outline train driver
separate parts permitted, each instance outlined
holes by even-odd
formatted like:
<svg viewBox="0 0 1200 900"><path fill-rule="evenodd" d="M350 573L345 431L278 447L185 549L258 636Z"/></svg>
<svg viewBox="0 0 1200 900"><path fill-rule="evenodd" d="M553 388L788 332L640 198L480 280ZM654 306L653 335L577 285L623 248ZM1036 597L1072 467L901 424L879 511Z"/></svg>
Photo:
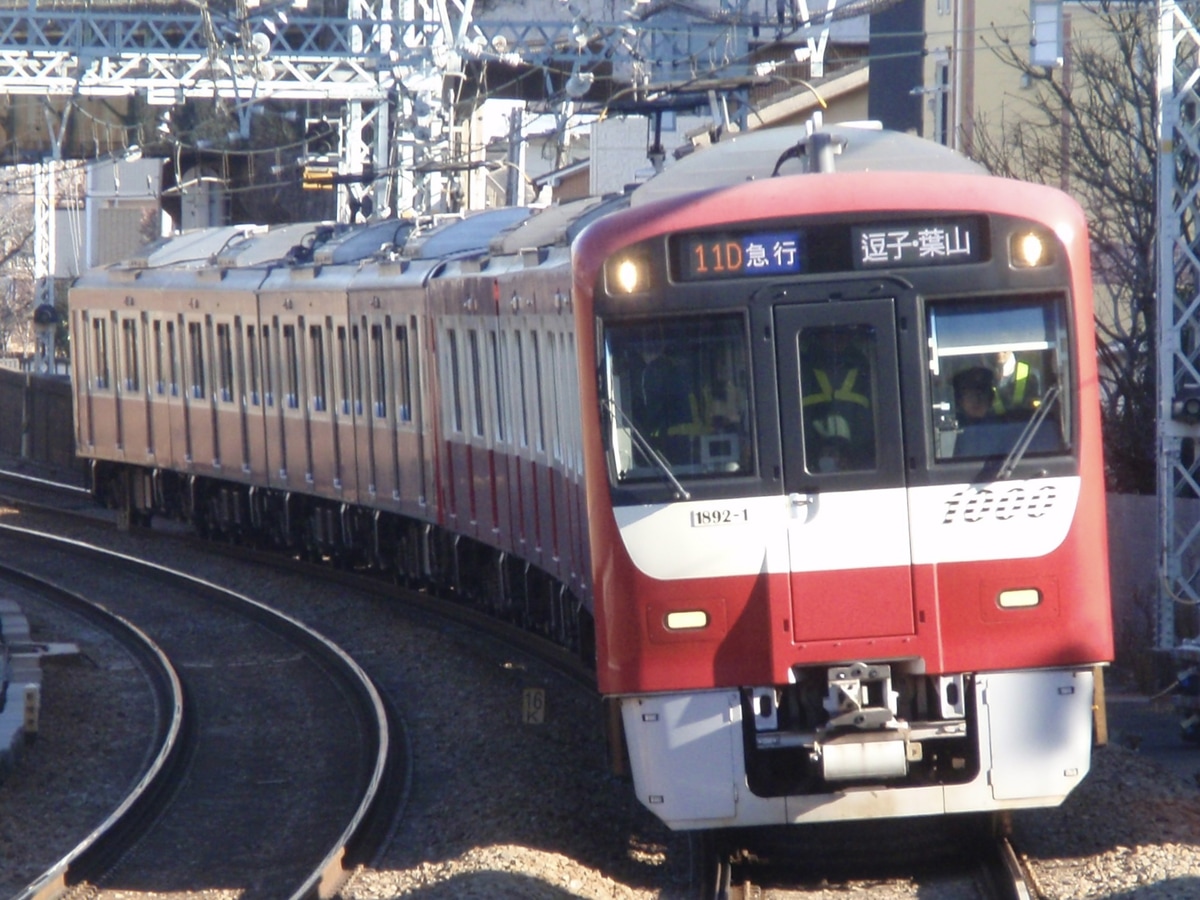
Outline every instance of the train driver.
<svg viewBox="0 0 1200 900"><path fill-rule="evenodd" d="M1038 373L1027 363L1018 359L1012 351L1005 350L996 353L990 361L995 380L995 389L992 404L995 415L1003 415L1036 409L1040 402L1040 381Z"/></svg>
<svg viewBox="0 0 1200 900"><path fill-rule="evenodd" d="M835 326L804 330L800 351L802 401L806 454L816 463L809 469L820 472L865 470L875 467L874 415L871 397L872 377L868 353L864 351L872 337L870 331L859 326Z"/></svg>
<svg viewBox="0 0 1200 900"><path fill-rule="evenodd" d="M972 367L959 372L953 378L953 389L960 426L978 424L996 415L996 397L995 377L992 370L984 367Z"/></svg>
<svg viewBox="0 0 1200 900"><path fill-rule="evenodd" d="M691 381L683 362L670 352L666 335L661 327L655 327L642 342L640 355L632 368L632 417L634 422L661 452L665 452L672 462L685 461L679 455L679 449L666 438L679 435L682 428L693 421L693 402Z"/></svg>

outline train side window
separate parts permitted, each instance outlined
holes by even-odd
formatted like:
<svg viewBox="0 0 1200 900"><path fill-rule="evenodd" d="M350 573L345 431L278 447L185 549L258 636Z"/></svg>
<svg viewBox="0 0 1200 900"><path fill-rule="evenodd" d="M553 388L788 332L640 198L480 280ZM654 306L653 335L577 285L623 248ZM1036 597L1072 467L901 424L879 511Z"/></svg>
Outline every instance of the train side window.
<svg viewBox="0 0 1200 900"><path fill-rule="evenodd" d="M457 331L451 328L446 331L448 354L447 360L450 389L448 400L450 404L449 417L454 431L461 434L464 430L463 415L461 397L461 385L460 366Z"/></svg>
<svg viewBox="0 0 1200 900"><path fill-rule="evenodd" d="M346 327L339 325L336 330L337 358L338 411L343 415L349 415L351 411L350 404L350 377L351 365Z"/></svg>
<svg viewBox="0 0 1200 900"><path fill-rule="evenodd" d="M169 380L171 396L179 396L179 370L178 347L176 339L176 328L174 322L168 322L166 330L169 361Z"/></svg>
<svg viewBox="0 0 1200 900"><path fill-rule="evenodd" d="M261 330L262 350L264 402L267 407L274 407L276 371L274 362L276 358L271 351L271 339L272 331L270 325L263 325Z"/></svg>
<svg viewBox="0 0 1200 900"><path fill-rule="evenodd" d="M412 362L409 341L409 328L404 325L397 325L394 330L397 365L396 377L397 381L397 419L402 422L411 422L413 405L412 400L412 383L411 368Z"/></svg>
<svg viewBox="0 0 1200 900"><path fill-rule="evenodd" d="M250 405L259 406L261 401L260 386L260 368L259 351L255 325L248 325L245 331L245 336L247 356L248 380L248 392Z"/></svg>
<svg viewBox="0 0 1200 900"><path fill-rule="evenodd" d="M470 362L470 378L473 436L480 438L485 436L484 398L483 391L482 364L477 329L472 328L467 331Z"/></svg>
<svg viewBox="0 0 1200 900"><path fill-rule="evenodd" d="M983 302L979 299L931 303L927 312L929 388L931 403L929 427L936 461L1005 457L1021 444L1026 455L1065 453L1070 448L1071 399L1068 391L1069 343L1062 298L1036 297Z"/></svg>
<svg viewBox="0 0 1200 900"><path fill-rule="evenodd" d="M299 371L298 348L294 325L289 324L283 326L284 358L284 372L286 379L286 383L284 387L287 407L293 409L299 408Z"/></svg>
<svg viewBox="0 0 1200 900"><path fill-rule="evenodd" d="M533 387L536 398L536 450L540 453L544 453L546 448L545 421L545 406L543 390L544 383L542 368L541 351L537 331L530 331L530 348L533 365L534 382Z"/></svg>
<svg viewBox="0 0 1200 900"><path fill-rule="evenodd" d="M312 408L314 412L324 412L326 408L327 378L323 328L318 325L312 325L309 330L311 354L312 390Z"/></svg>
<svg viewBox="0 0 1200 900"><path fill-rule="evenodd" d="M548 405L552 419L550 423L552 456L555 460L561 461L563 457L561 426L561 411L559 405L561 383L561 374L559 370L559 336L553 332L547 332L546 337L549 358L548 365L550 376L546 384L546 391L549 396L549 401Z"/></svg>
<svg viewBox="0 0 1200 900"><path fill-rule="evenodd" d="M137 321L133 319L123 319L121 323L122 329L123 365L124 370L123 386L126 391L135 392L139 389L139 363Z"/></svg>
<svg viewBox="0 0 1200 900"><path fill-rule="evenodd" d="M233 357L231 333L230 326L226 323L218 323L216 327L217 347L218 390L220 400L227 402L232 402L234 398L233 373Z"/></svg>
<svg viewBox="0 0 1200 900"><path fill-rule="evenodd" d="M206 384L204 358L203 328L201 322L188 322L189 355L191 366L191 393L194 398L201 399L206 396Z"/></svg>
<svg viewBox="0 0 1200 900"><path fill-rule="evenodd" d="M247 384L245 348L241 317L235 317L233 329L234 346L233 351L235 384L234 385L234 400L240 400L242 407L246 405L245 393Z"/></svg>
<svg viewBox="0 0 1200 900"><path fill-rule="evenodd" d="M101 317L92 320L93 340L93 350L94 364L93 369L94 387L101 390L108 390L110 382L107 341L107 321Z"/></svg>
<svg viewBox="0 0 1200 900"><path fill-rule="evenodd" d="M565 365L565 379L568 407L573 408L578 404L579 386L574 334L570 333L566 336ZM568 415L570 452L571 456L570 463L574 472L578 473L582 472L582 440L580 415Z"/></svg>
<svg viewBox="0 0 1200 900"><path fill-rule="evenodd" d="M368 362L363 357L360 328L358 325L353 325L351 331L352 359L353 370L352 375L354 414L358 416L364 415L364 389L363 372Z"/></svg>
<svg viewBox="0 0 1200 900"><path fill-rule="evenodd" d="M161 320L155 319L152 324L153 341L152 346L154 371L153 372L153 383L155 393L161 395L165 393L166 388L164 372L162 347L164 338Z"/></svg>
<svg viewBox="0 0 1200 900"><path fill-rule="evenodd" d="M514 332L515 350L518 378L516 398L519 408L518 421L520 425L520 432L519 437L521 446L527 448L529 444L528 409L527 404L526 363L524 353L523 333L518 330Z"/></svg>
<svg viewBox="0 0 1200 900"><path fill-rule="evenodd" d="M497 331L489 329L489 352L492 383L492 392L495 399L495 404L493 410L493 425L497 441L502 443L507 441L508 428L506 419L507 411L507 405L505 401L505 386L503 377L504 365L501 359L501 345L507 348L502 335L498 335Z"/></svg>
<svg viewBox="0 0 1200 900"><path fill-rule="evenodd" d="M384 335L382 325L371 325L370 332L371 351L373 362L373 382L374 390L373 407L375 419L386 419L388 406L387 401L387 383L386 350L384 344Z"/></svg>

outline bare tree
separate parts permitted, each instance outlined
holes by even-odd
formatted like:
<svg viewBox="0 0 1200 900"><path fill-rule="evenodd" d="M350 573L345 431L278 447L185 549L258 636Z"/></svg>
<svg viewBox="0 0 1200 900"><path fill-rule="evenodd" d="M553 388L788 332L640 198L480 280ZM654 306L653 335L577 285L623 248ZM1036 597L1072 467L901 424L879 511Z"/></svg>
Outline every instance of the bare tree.
<svg viewBox="0 0 1200 900"><path fill-rule="evenodd" d="M10 197L0 207L0 353L6 352L11 337L28 338L31 332L33 304L33 213L32 194L22 201Z"/></svg>
<svg viewBox="0 0 1200 900"><path fill-rule="evenodd" d="M1012 103L1023 113L988 122L981 116L974 129L975 156L995 173L1063 187L1083 205L1089 221L1096 288L1096 328L1102 375L1106 463L1110 490L1153 494L1155 487L1155 452L1156 220L1155 174L1157 165L1156 14L1154 5L1102 0L1077 6L1072 20L1087 27L1065 35L1063 67L1049 68L1029 64L1028 47L999 35L986 42L1005 64L1020 72L1031 86Z"/></svg>

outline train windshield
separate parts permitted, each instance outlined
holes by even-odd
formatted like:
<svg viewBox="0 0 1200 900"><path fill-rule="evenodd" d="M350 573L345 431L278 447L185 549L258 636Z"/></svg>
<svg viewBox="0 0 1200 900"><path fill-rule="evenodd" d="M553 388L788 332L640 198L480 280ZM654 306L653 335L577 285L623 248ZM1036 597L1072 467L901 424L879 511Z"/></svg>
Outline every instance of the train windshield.
<svg viewBox="0 0 1200 900"><path fill-rule="evenodd" d="M941 302L928 308L930 395L932 399L932 433L936 459L941 461L1001 457L1017 460L1021 456L1067 452L1069 448L1070 396L1065 373L1069 372L1067 334L1061 301L1053 298L982 304L975 302Z"/></svg>
<svg viewBox="0 0 1200 900"><path fill-rule="evenodd" d="M605 330L606 405L610 414L610 462L616 483L744 474L751 472L754 457L746 320L740 313L711 316L609 323Z"/></svg>

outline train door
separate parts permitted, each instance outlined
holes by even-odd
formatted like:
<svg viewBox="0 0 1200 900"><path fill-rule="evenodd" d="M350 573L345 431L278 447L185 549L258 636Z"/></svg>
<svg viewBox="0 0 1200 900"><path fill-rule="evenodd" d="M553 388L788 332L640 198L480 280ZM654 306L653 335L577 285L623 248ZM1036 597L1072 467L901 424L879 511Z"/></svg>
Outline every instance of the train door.
<svg viewBox="0 0 1200 900"><path fill-rule="evenodd" d="M417 316L410 316L406 325L402 320L393 324L396 376L396 389L397 447L399 451L397 463L399 483L404 489L403 499L414 511L424 506L427 496L424 430L419 322Z"/></svg>
<svg viewBox="0 0 1200 900"><path fill-rule="evenodd" d="M210 318L212 328L213 354L211 395L214 401L216 426L214 434L215 458L227 476L237 478L249 470L249 455L246 414L244 369L240 364L241 318L222 315Z"/></svg>
<svg viewBox="0 0 1200 900"><path fill-rule="evenodd" d="M79 399L80 419L78 441L82 448L100 458L111 458L118 439L115 402L113 395L109 334L110 324L107 311L101 310L90 313L86 310L77 313L78 319L74 333L83 336L77 342L79 348L75 375Z"/></svg>
<svg viewBox="0 0 1200 900"><path fill-rule="evenodd" d="M266 464L270 487L286 490L289 486L287 465L288 457L288 431L285 425L284 413L285 399L283 388L283 368L279 316L272 316L269 320L260 309L260 328L263 402L264 408Z"/></svg>
<svg viewBox="0 0 1200 900"><path fill-rule="evenodd" d="M401 486L399 477L397 435L392 406L394 379L392 344L387 340L393 324L390 314L376 317L362 317L361 325L359 358L363 360L364 383L368 420L370 424L369 454L371 467L371 484L381 498L395 502L401 499Z"/></svg>
<svg viewBox="0 0 1200 900"><path fill-rule="evenodd" d="M174 461L171 428L171 399L177 384L171 379L170 362L173 358L168 342L170 318L158 312L146 314L144 325L146 333L147 405L149 448L159 466L170 467Z"/></svg>
<svg viewBox="0 0 1200 900"><path fill-rule="evenodd" d="M336 403L331 402L331 389L336 383L336 377L331 376L329 335L333 328L333 318L313 316L305 324L302 320L300 340L307 342L301 357L300 377L303 381L304 402L308 419L307 438L309 444L307 466L312 483L319 492L343 493L347 488L343 480L343 461L353 459L352 434L339 428ZM351 496L355 485L349 485Z"/></svg>
<svg viewBox="0 0 1200 900"><path fill-rule="evenodd" d="M774 315L785 488L792 506L788 532L794 639L798 642L914 634L914 609L894 299L867 300L776 305Z"/></svg>
<svg viewBox="0 0 1200 900"><path fill-rule="evenodd" d="M208 392L211 367L206 350L204 317L195 315L181 317L180 333L185 390L183 408L187 439L186 466L194 471L210 471L216 456L213 404Z"/></svg>
<svg viewBox="0 0 1200 900"><path fill-rule="evenodd" d="M167 380L168 421L171 438L171 452L170 467L183 471L191 470L191 441L188 425L189 414L186 397L186 386L184 380L184 364L182 336L184 332L184 318L170 313L163 321L165 376ZM164 464L160 452L160 465Z"/></svg>
<svg viewBox="0 0 1200 900"><path fill-rule="evenodd" d="M245 452L249 465L249 473L252 481L261 484L268 480L270 469L267 446L267 404L272 401L266 386L267 376L265 346L265 333L256 318L242 323L243 330L240 334L237 355L242 376L240 380L244 387L243 405L245 424Z"/></svg>
<svg viewBox="0 0 1200 900"><path fill-rule="evenodd" d="M282 469L287 472L287 485L292 488L313 483L312 455L307 406L307 385L304 376L307 364L304 336L305 324L303 315L278 319L280 362L280 380L282 425L284 436Z"/></svg>
<svg viewBox="0 0 1200 900"><path fill-rule="evenodd" d="M114 342L116 417L119 444L123 458L129 461L144 462L151 453L146 415L147 409L144 392L144 375L142 366L145 356L140 315L136 312L116 311L113 336Z"/></svg>

